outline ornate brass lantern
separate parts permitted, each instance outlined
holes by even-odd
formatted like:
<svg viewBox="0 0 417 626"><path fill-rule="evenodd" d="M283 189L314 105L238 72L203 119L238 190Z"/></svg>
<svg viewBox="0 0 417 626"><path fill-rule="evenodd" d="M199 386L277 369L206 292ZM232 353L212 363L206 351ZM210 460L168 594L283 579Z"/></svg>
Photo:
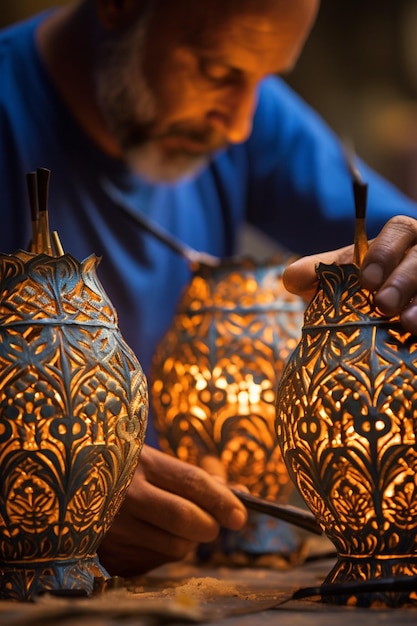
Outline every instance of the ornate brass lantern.
<svg viewBox="0 0 417 626"><path fill-rule="evenodd" d="M246 485L252 494L286 502L293 487L284 464L274 430L276 384L285 361L299 339L304 303L284 290L281 279L283 267L275 258L264 264L248 259L229 261L215 267L199 263L180 301L173 323L156 351L151 378L151 396L155 413L155 423L163 450L191 463L200 464L203 457L214 457L221 460L229 481Z"/></svg>
<svg viewBox="0 0 417 626"><path fill-rule="evenodd" d="M372 293L360 287L358 265L322 265L318 267L319 289L306 311L301 341L288 363L279 383L276 427L288 471L317 520L337 549L338 560L325 582L330 585L325 599L341 603L353 602L367 606L377 600L395 606L417 598L414 591L391 591L390 586L401 577L417 574L417 424L417 344L415 338L403 330L397 317L388 319L376 309ZM388 581L388 586L379 591L377 583L372 593L359 583ZM349 592L349 585L356 584L356 589ZM337 592L334 583L342 583Z"/></svg>
<svg viewBox="0 0 417 626"><path fill-rule="evenodd" d="M107 576L96 557L97 547L111 524L121 504L137 463L143 442L148 406L146 382L139 362L124 341L117 326L117 316L96 275L97 258L92 256L80 263L69 254L52 255L19 251L13 255L0 254L0 599L28 600L45 591L91 594L95 576Z"/></svg>

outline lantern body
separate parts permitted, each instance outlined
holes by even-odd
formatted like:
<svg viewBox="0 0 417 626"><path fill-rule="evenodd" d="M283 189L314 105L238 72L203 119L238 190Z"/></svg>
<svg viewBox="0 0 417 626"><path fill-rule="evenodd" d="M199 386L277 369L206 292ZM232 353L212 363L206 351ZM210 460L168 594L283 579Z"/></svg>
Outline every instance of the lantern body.
<svg viewBox="0 0 417 626"><path fill-rule="evenodd" d="M96 276L96 258L92 256L80 264L69 254L54 258L46 255L34 255L20 251L14 255L0 255L0 599L29 600L44 591L90 594L93 588L94 576L107 576L97 559L96 549L112 522L121 504L134 472L143 443L148 404L146 383L140 365L120 334L116 314Z"/></svg>
<svg viewBox="0 0 417 626"><path fill-rule="evenodd" d="M180 302L172 325L158 346L153 362L151 377L151 395L155 416L155 424L163 450L198 466L204 456L211 456L221 460L230 482L246 485L251 493L272 499L286 501L293 488L283 461L274 430L276 382L285 361L299 339L305 303L284 290L281 278L283 266L274 259L262 264L248 259L226 262L216 267L198 266Z"/></svg>
<svg viewBox="0 0 417 626"><path fill-rule="evenodd" d="M319 289L306 311L302 338L286 367L278 386L276 428L287 468L298 489L338 552L337 563L326 579L325 583L342 583L417 573L417 375L417 342L400 326L398 318L385 318L375 307L372 294L360 287L357 265L322 265L318 267ZM359 593L328 597L330 601L366 605L379 601L396 606L412 599L409 593Z"/></svg>

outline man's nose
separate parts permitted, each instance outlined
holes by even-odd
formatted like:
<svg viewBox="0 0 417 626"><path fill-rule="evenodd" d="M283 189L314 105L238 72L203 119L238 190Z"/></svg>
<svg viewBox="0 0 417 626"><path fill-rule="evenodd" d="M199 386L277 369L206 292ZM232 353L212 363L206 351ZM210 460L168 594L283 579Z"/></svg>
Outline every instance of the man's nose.
<svg viewBox="0 0 417 626"><path fill-rule="evenodd" d="M221 100L213 110L208 113L208 118L212 126L226 138L229 143L240 143L249 138L252 130L253 118L257 101L257 89L250 86L233 91L231 90L224 94Z"/></svg>

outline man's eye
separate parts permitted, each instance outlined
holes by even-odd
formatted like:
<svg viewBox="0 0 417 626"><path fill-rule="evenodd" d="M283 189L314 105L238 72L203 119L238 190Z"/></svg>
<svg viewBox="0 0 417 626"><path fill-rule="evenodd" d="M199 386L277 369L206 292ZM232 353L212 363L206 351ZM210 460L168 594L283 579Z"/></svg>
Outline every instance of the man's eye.
<svg viewBox="0 0 417 626"><path fill-rule="evenodd" d="M225 65L218 63L202 61L200 63L201 70L204 75L211 80L218 82L229 81L233 76L233 70L229 67Z"/></svg>

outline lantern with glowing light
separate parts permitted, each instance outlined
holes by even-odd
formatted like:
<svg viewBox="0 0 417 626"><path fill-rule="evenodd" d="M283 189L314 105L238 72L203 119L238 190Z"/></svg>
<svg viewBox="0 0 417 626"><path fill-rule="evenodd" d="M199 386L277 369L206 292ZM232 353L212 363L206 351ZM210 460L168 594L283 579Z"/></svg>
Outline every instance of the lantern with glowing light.
<svg viewBox="0 0 417 626"><path fill-rule="evenodd" d="M354 602L363 606L378 601L394 606L416 599L415 591L394 590L393 585L417 574L417 340L402 328L397 317L387 318L375 307L373 294L360 287L358 264L326 265L318 266L319 288L306 311L302 337L279 382L276 427L286 465L301 494L337 550L338 561L326 580L328 600L341 603ZM374 584L373 592L366 586L366 582Z"/></svg>
<svg viewBox="0 0 417 626"><path fill-rule="evenodd" d="M282 285L282 264L273 259L263 264L246 259L225 261L216 266L198 265L180 301L172 325L158 346L153 362L150 385L156 425L162 449L198 466L204 457L214 457L221 461L230 482L246 485L251 493L275 500L286 501L293 487L284 464L274 430L276 382L287 358L299 339L304 305L300 299L288 293Z"/></svg>
<svg viewBox="0 0 417 626"><path fill-rule="evenodd" d="M117 324L117 316L96 275L97 258L93 255L81 263L69 254L52 255L48 233L42 228L43 239L48 241L48 253L37 250L41 237L33 237L34 252L19 251L12 255L0 254L0 599L29 600L43 592L91 594L95 579L108 577L97 558L96 550L118 511L133 475L143 443L148 404L146 382L139 362L122 337Z"/></svg>

